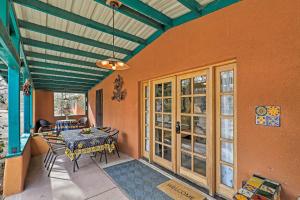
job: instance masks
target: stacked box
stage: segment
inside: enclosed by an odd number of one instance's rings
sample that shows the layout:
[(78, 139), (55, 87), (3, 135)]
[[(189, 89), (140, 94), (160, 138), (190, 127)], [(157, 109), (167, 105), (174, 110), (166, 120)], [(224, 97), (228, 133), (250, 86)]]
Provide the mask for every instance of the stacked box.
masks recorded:
[(253, 175), (246, 183), (242, 188), (238, 190), (238, 192), (234, 195), (233, 199), (236, 200), (276, 200), (280, 199), (280, 192), (281, 188), (280, 184), (263, 177), (257, 175)]

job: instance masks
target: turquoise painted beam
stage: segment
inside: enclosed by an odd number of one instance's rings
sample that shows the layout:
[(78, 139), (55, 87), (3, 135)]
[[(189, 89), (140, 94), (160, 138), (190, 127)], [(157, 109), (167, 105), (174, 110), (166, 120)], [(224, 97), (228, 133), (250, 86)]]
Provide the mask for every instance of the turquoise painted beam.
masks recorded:
[[(204, 16), (212, 12), (216, 11), (232, 4), (241, 1), (239, 0), (219, 0), (211, 3), (202, 8), (200, 14), (194, 12), (190, 12), (173, 20), (172, 22), (173, 26), (177, 26), (182, 24), (186, 22), (194, 19), (200, 17)], [(150, 36), (147, 40), (147, 44), (149, 44), (158, 38), (163, 32), (158, 30)], [(134, 50), (133, 54), (135, 55), (145, 48), (144, 46), (140, 45)], [(129, 61), (133, 56), (128, 56), (124, 58), (125, 62)]]
[(42, 87), (58, 87), (73, 88), (83, 88), (88, 89), (92, 87), (88, 85), (73, 84), (63, 83), (65, 84), (52, 83), (46, 82), (48, 83), (38, 82), (40, 83), (35, 82), (34, 85), (37, 87), (41, 86)]
[(30, 128), (34, 128), (33, 115), (33, 89), (31, 88), (30, 103)]
[(78, 82), (74, 81), (62, 80), (44, 79), (33, 79), (34, 84), (52, 84), (50, 83), (61, 85), (67, 84), (68, 85), (82, 85), (91, 87), (95, 84), (94, 83), (86, 82)]
[(128, 7), (132, 8), (132, 9), (157, 21), (165, 25), (165, 26), (170, 27), (172, 26), (172, 19), (166, 15), (150, 6), (147, 4), (139, 0), (120, 0), (120, 2)]
[(97, 70), (96, 66), (95, 69), (85, 68), (81, 68), (72, 66), (68, 66), (56, 64), (43, 62), (37, 61), (35, 61), (29, 60), (28, 63), (31, 66), (36, 66), (47, 69), (52, 69), (69, 70), (75, 72), (73, 73), (79, 72), (90, 73), (94, 75), (107, 75), (107, 72), (108, 70), (103, 71)]
[(7, 31), (7, 27), (4, 24), (1, 18), (0, 21), (0, 47), (1, 45), (4, 51), (1, 50), (0, 52), (0, 56), (3, 61), (10, 67), (17, 68), (19, 68), (20, 59), (17, 51), (14, 46), (13, 41), (9, 38), (11, 38)]
[(129, 55), (132, 53), (130, 50), (116, 46), (114, 48), (113, 45), (101, 42), (91, 39), (66, 32), (43, 26), (29, 22), (22, 20), (18, 20), (20, 28), (22, 28), (36, 32), (64, 39), (80, 43), (99, 48), (112, 51), (113, 47), (116, 52), (124, 54)]
[(9, 67), (8, 70), (8, 123), (8, 154), (10, 155), (17, 154), (21, 151), (20, 146), (20, 83), (19, 79), (20, 77), (20, 73), (19, 68), (15, 68)]
[(102, 76), (95, 75), (91, 75), (75, 73), (59, 71), (46, 69), (42, 68), (44, 69), (33, 68), (30, 68), (32, 74), (33, 73), (41, 73), (51, 75), (51, 74), (54, 75), (59, 75), (69, 77), (84, 78), (94, 80), (102, 80)]
[[(30, 133), (30, 127), (31, 129), (30, 122), (30, 95), (25, 95), (27, 94), (23, 93), (23, 109), (24, 113), (23, 115), (24, 119), (23, 121), (24, 133)], [(25, 67), (24, 71), (26, 71), (23, 74), (23, 82), (25, 82), (28, 78), (29, 80), (29, 74), (26, 69)]]
[(90, 52), (84, 51), (77, 49), (67, 47), (53, 44), (36, 40), (31, 39), (27, 38), (22, 38), (24, 45), (27, 45), (36, 47), (50, 50), (63, 52), (65, 53), (77, 55), (90, 58), (102, 60), (109, 58), (110, 57), (106, 56)]
[(56, 88), (48, 89), (50, 88), (34, 88), (37, 90), (45, 90), (55, 92), (71, 93), (85, 93), (89, 90), (72, 89)]
[(51, 86), (40, 86), (34, 87), (38, 90), (42, 89), (45, 90), (50, 90), (52, 91), (59, 90), (67, 92), (69, 91), (67, 90), (72, 91), (87, 91), (91, 88), (76, 88), (72, 87), (74, 88), (70, 87), (56, 87), (49, 85)]
[[(116, 11), (125, 15), (129, 17), (154, 28), (159, 30), (163, 30), (165, 29), (164, 25), (156, 21), (149, 17), (138, 12), (123, 4), (123, 5), (119, 7)], [(107, 6), (106, 0), (94, 0), (97, 2), (109, 8), (111, 8), (108, 4)]]
[[(96, 30), (110, 34), (114, 33), (113, 32), (113, 28), (109, 26), (104, 24), (99, 23), (90, 19), (86, 18), (71, 12), (69, 12), (65, 10), (37, 0), (14, 0), (14, 2), (27, 7), (58, 17), (70, 21), (86, 26), (87, 26)], [(115, 35), (121, 38), (138, 43), (142, 44), (145, 43), (145, 40), (141, 38), (128, 33), (117, 29), (116, 31), (115, 29)]]
[(33, 80), (39, 79), (42, 80), (46, 79), (44, 80), (52, 80), (54, 81), (56, 80), (75, 81), (79, 83), (94, 83), (94, 84), (98, 83), (98, 80), (83, 79), (78, 77), (72, 77), (58, 76), (60, 75), (56, 76), (50, 74), (46, 74), (40, 73), (38, 74), (33, 72), (31, 73)]
[(183, 5), (193, 12), (197, 14), (200, 14), (202, 8), (203, 10), (203, 7), (195, 0), (176, 0), (178, 1)]
[(25, 54), (28, 57), (42, 59), (61, 62), (67, 63), (80, 65), (93, 67), (97, 67), (95, 63), (86, 61), (79, 60), (77, 59), (73, 59), (64, 57), (56, 56), (48, 54), (44, 54), (35, 52), (26, 51)]
[(0, 19), (2, 20), (4, 28), (5, 27), (6, 27), (6, 31), (9, 32), (9, 27), (10, 23), (9, 16), (10, 5), (8, 0), (1, 0), (0, 5)]
[(51, 89), (51, 90), (43, 88), (41, 88), (36, 90), (43, 90), (55, 92), (63, 93), (67, 92), (68, 93), (75, 93), (84, 94), (89, 91), (81, 90), (72, 90), (68, 89), (70, 90), (55, 89)]
[(180, 25), (188, 21), (195, 19), (199, 17), (202, 17), (215, 11), (219, 10), (223, 8), (231, 5), (240, 1), (241, 0), (217, 0), (219, 1), (214, 1), (210, 3), (201, 9), (200, 15), (193, 12), (190, 12), (177, 18), (173, 20), (173, 25), (176, 26)]

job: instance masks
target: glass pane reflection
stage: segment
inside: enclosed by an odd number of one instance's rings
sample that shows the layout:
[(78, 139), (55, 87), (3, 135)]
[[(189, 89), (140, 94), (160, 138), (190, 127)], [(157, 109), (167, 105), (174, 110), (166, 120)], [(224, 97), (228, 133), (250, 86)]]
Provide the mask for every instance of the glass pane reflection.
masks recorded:
[(221, 118), (221, 137), (225, 139), (233, 139), (233, 119), (231, 119)]
[(181, 147), (182, 149), (187, 151), (191, 151), (192, 148), (191, 135), (181, 134)]
[(191, 116), (186, 116), (182, 115), (181, 118), (181, 131), (187, 132), (191, 132)]
[(206, 92), (206, 76), (197, 76), (199, 77), (195, 77), (194, 80), (194, 86), (193, 84), (194, 90), (194, 94), (205, 94)]
[(162, 142), (162, 129), (156, 128), (155, 131), (155, 141)]
[(162, 112), (162, 99), (156, 99), (155, 102), (155, 111), (158, 112)]
[(164, 98), (163, 105), (163, 112), (171, 112), (172, 110), (172, 99), (170, 98), (166, 98), (165, 100)]
[(162, 95), (162, 84), (156, 84), (155, 87), (155, 97), (161, 97)]
[(191, 79), (183, 79), (185, 80), (181, 80), (181, 94), (183, 95), (187, 95), (191, 94)]
[(164, 130), (164, 139), (163, 139), (165, 144), (171, 145), (172, 143), (172, 136), (171, 132), (172, 131)]
[(172, 83), (171, 82), (168, 82), (163, 84), (164, 86), (164, 96), (171, 96), (172, 94)]
[(194, 97), (194, 113), (197, 114), (205, 113), (206, 111), (206, 96), (201, 96), (199, 97)]
[(233, 186), (233, 168), (225, 165), (221, 164), (221, 183), (229, 187), (233, 188), (234, 184)]
[(233, 143), (225, 142), (221, 142), (221, 160), (225, 162), (233, 164)]
[(202, 158), (197, 158), (199, 157), (194, 156), (194, 171), (199, 174), (203, 176), (206, 176), (206, 160)]
[(193, 119), (194, 133), (196, 134), (205, 135), (206, 133), (206, 117), (198, 116), (194, 116)]
[(191, 113), (191, 97), (182, 97), (181, 100), (181, 113)]
[(171, 148), (167, 146), (163, 146), (164, 150), (164, 153), (163, 158), (169, 161), (173, 160), (171, 159), (172, 157), (172, 152)]
[(222, 95), (221, 98), (221, 114), (224, 115), (233, 115), (233, 96), (231, 95)]
[(183, 167), (191, 170), (191, 155), (187, 153), (183, 152), (181, 152), (181, 166)]
[(169, 129), (173, 128), (172, 127), (172, 115), (166, 114), (164, 114), (163, 117), (163, 127)]
[(205, 138), (197, 137), (194, 136), (194, 152), (200, 154), (204, 156), (206, 156), (206, 140)]
[(223, 71), (225, 72), (221, 72), (221, 92), (232, 92), (233, 90), (233, 71)]
[(162, 114), (155, 114), (155, 126), (162, 127)]
[(162, 145), (157, 143), (155, 143), (155, 155), (161, 157), (162, 157)]

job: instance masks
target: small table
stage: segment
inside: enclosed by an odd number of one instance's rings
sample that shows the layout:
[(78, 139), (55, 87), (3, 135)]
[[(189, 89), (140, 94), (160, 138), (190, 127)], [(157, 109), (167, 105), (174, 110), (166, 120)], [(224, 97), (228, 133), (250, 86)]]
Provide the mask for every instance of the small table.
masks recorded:
[(57, 120), (55, 124), (55, 131), (58, 132), (69, 130), (78, 129), (78, 124), (77, 120), (73, 119), (70, 119), (66, 120)]
[(73, 169), (74, 173), (75, 171), (75, 167), (76, 165), (79, 170), (79, 167), (77, 161), (80, 158), (81, 154), (85, 154), (104, 151), (103, 150), (105, 149), (111, 152), (115, 149), (114, 143), (110, 144), (105, 144), (104, 146), (104, 141), (109, 135), (109, 134), (103, 131), (99, 130), (95, 128), (91, 128), (92, 133), (88, 134), (82, 134), (80, 129), (64, 131), (61, 132), (61, 135), (66, 145), (66, 149), (65, 153), (70, 159), (70, 160), (74, 162)]

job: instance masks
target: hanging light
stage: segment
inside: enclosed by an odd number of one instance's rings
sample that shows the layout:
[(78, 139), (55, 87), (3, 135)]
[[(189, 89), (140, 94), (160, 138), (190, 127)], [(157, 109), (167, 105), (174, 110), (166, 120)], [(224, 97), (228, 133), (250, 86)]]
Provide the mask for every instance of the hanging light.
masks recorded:
[(115, 10), (121, 6), (121, 3), (117, 0), (107, 0), (107, 2), (106, 3), (112, 7), (113, 11), (113, 27), (112, 25), (113, 31), (113, 48), (112, 53), (113, 51), (113, 55), (112, 57), (105, 60), (100, 60), (96, 61), (96, 65), (99, 67), (108, 69), (113, 70), (122, 70), (129, 69), (129, 66), (125, 63), (115, 58)]

